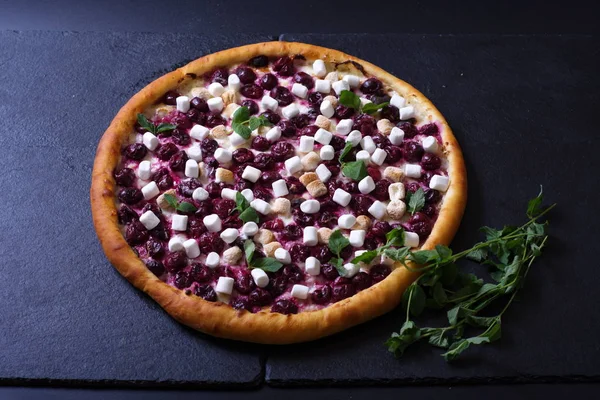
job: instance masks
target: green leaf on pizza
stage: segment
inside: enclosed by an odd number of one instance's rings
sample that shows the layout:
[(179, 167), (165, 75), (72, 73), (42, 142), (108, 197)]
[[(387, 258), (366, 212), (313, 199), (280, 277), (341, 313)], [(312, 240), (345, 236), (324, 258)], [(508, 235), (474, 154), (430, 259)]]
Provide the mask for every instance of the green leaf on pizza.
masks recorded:
[(259, 221), (259, 215), (253, 208), (249, 207), (240, 213), (239, 218), (244, 224), (248, 222), (253, 222), (258, 223)]
[(267, 272), (275, 272), (282, 268), (283, 264), (279, 261), (273, 258), (269, 257), (262, 258), (258, 258), (252, 261), (251, 267), (261, 269)]
[(424, 207), (425, 203), (425, 194), (421, 187), (414, 192), (407, 191), (405, 201), (407, 205), (407, 210), (410, 214), (414, 214), (415, 212), (419, 211)]
[(355, 181), (360, 181), (368, 175), (367, 169), (365, 163), (362, 161), (354, 161), (343, 164), (342, 173), (347, 177)]
[(370, 115), (375, 113), (385, 106), (389, 105), (389, 103), (387, 102), (377, 104), (373, 103), (369, 103), (365, 104), (362, 108), (362, 112)]
[(350, 244), (349, 240), (343, 235), (339, 229), (337, 229), (330, 235), (328, 246), (331, 252), (338, 257), (340, 257), (341, 251)]
[(340, 163), (343, 163), (344, 158), (351, 152), (353, 147), (352, 143), (348, 142), (347, 142), (338, 159)]
[(350, 108), (357, 109), (355, 110), (360, 111), (361, 107), (361, 102), (360, 97), (353, 93), (353, 92), (346, 90), (342, 90), (342, 91), (339, 96), (339, 103), (344, 106)]

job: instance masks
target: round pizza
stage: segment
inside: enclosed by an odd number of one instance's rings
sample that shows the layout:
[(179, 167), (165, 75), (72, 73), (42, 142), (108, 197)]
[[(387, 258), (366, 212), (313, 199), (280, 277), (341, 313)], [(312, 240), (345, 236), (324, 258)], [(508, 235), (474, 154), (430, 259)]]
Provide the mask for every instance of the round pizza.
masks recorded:
[(240, 47), (208, 55), (155, 80), (130, 99), (115, 117), (99, 143), (92, 176), (91, 203), (95, 228), (108, 259), (127, 280), (150, 296), (177, 321), (214, 336), (254, 342), (279, 344), (306, 341), (332, 334), (386, 313), (398, 305), (404, 290), (418, 274), (393, 256), (413, 249), (430, 249), (450, 242), (460, 224), (466, 201), (466, 172), (460, 148), (442, 114), (415, 88), (370, 63), (335, 50), (300, 43), (270, 42)]

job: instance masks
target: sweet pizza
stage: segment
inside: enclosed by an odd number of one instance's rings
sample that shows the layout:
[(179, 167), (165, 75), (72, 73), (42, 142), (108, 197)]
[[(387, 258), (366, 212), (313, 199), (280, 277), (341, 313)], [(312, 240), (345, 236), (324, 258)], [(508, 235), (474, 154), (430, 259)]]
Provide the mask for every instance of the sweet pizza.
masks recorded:
[(120, 110), (99, 143), (93, 171), (91, 197), (94, 224), (107, 257), (125, 278), (150, 296), (178, 321), (211, 335), (261, 343), (290, 343), (310, 340), (335, 333), (389, 311), (399, 303), (404, 289), (414, 280), (417, 274), (386, 255), (385, 248), (432, 248), (437, 244), (448, 244), (459, 226), (466, 200), (466, 175), (461, 151), (445, 119), (429, 101), (413, 87), (368, 62), (334, 50), (298, 43), (272, 42), (240, 47), (205, 56), (160, 78), (141, 90)]

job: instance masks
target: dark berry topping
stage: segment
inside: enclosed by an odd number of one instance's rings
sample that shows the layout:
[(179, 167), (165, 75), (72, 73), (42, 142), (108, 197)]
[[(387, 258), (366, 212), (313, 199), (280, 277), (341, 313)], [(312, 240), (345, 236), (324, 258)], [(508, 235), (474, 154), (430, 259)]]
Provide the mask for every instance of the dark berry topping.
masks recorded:
[(212, 74), (211, 79), (212, 82), (216, 82), (221, 84), (222, 85), (226, 87), (229, 74), (229, 73), (226, 68), (220, 68), (215, 70)]
[(190, 136), (184, 131), (178, 128), (174, 130), (172, 134), (173, 142), (178, 145), (182, 146), (186, 146), (190, 144), (191, 140)]
[(320, 105), (323, 100), (324, 96), (322, 93), (318, 92), (313, 92), (309, 94), (307, 99), (309, 103), (313, 105), (320, 106)]
[(385, 201), (389, 199), (389, 196), (388, 189), (391, 184), (391, 182), (385, 179), (381, 179), (375, 183), (375, 188), (371, 194), (377, 199), (381, 201)]
[(135, 174), (133, 170), (129, 168), (121, 168), (120, 170), (116, 171), (115, 170), (114, 176), (116, 183), (121, 186), (127, 187), (132, 185), (135, 181)]
[(441, 159), (437, 156), (433, 154), (429, 153), (425, 153), (422, 157), (421, 160), (421, 164), (424, 170), (435, 170), (441, 167)]
[(358, 291), (363, 290), (371, 286), (372, 284), (372, 277), (368, 274), (364, 272), (360, 272), (352, 278), (352, 282)]
[(252, 276), (248, 273), (243, 274), (234, 281), (234, 287), (239, 293), (244, 294), (248, 294), (255, 289), (255, 284)]
[(201, 185), (200, 181), (195, 178), (194, 178), (189, 179), (184, 181), (181, 181), (177, 187), (177, 192), (182, 196), (190, 198), (192, 195), (195, 189), (196, 189), (202, 186)]
[(326, 304), (330, 301), (332, 293), (331, 287), (327, 285), (318, 288), (314, 290), (311, 296), (312, 301), (317, 304)]
[(122, 204), (119, 209), (117, 214), (118, 216), (118, 220), (120, 224), (127, 224), (139, 218), (138, 214), (132, 209), (128, 206), (124, 204)]
[(284, 161), (291, 157), (295, 154), (295, 149), (293, 145), (289, 142), (284, 142), (280, 141), (273, 146), (271, 150), (271, 153), (275, 161)]
[(314, 87), (314, 81), (312, 77), (308, 74), (304, 72), (297, 72), (294, 76), (294, 80), (295, 82), (303, 85), (309, 89), (315, 88)]
[(213, 288), (209, 285), (204, 285), (202, 286), (197, 286), (195, 289), (194, 293), (198, 296), (202, 298), (207, 301), (214, 302), (218, 299), (216, 293)]
[(200, 145), (202, 152), (203, 156), (209, 155), (213, 155), (216, 150), (219, 146), (216, 140), (208, 138), (204, 138), (206, 139), (203, 139)]
[(147, 153), (147, 149), (143, 144), (139, 143), (135, 143), (129, 145), (124, 148), (123, 153), (124, 156), (129, 158), (133, 160), (141, 160), (145, 157)]
[(281, 129), (283, 137), (295, 137), (297, 134), (297, 128), (291, 121), (283, 120), (276, 125)]
[(146, 248), (148, 252), (149, 255), (154, 258), (160, 258), (164, 253), (164, 247), (162, 243), (152, 238), (150, 238), (146, 244)]
[(355, 114), (355, 112), (354, 108), (347, 107), (342, 105), (338, 105), (335, 110), (335, 116), (340, 119), (347, 119), (351, 117)]
[(370, 273), (371, 277), (372, 278), (374, 283), (380, 282), (381, 281), (391, 273), (391, 270), (389, 266), (383, 264), (379, 264), (374, 266), (370, 269)]
[(143, 195), (140, 189), (130, 187), (132, 188), (125, 188), (120, 191), (118, 195), (119, 200), (124, 203), (128, 205), (133, 205), (137, 203), (143, 199)]
[(274, 312), (282, 314), (295, 314), (299, 311), (297, 305), (290, 300), (281, 299), (281, 300), (276, 301), (274, 305), (271, 308), (271, 312)]
[(360, 87), (361, 92), (365, 94), (374, 94), (379, 91), (382, 87), (382, 82), (375, 78), (369, 78), (362, 83)]
[(267, 56), (263, 55), (259, 55), (249, 60), (248, 64), (256, 68), (260, 68), (265, 67), (267, 66), (269, 61)]
[(403, 151), (405, 159), (409, 162), (417, 162), (421, 161), (424, 151), (423, 147), (419, 144), (415, 142), (406, 142), (404, 145), (404, 151)]
[(253, 99), (258, 99), (262, 98), (263, 94), (263, 89), (259, 86), (255, 84), (251, 83), (252, 84), (247, 84), (243, 85), (240, 89), (240, 94), (241, 94), (246, 97)]
[(205, 123), (206, 127), (212, 128), (221, 125), (226, 125), (226, 121), (220, 114), (216, 113), (210, 113), (207, 117), (206, 121)]
[(404, 139), (408, 139), (412, 138), (418, 134), (418, 130), (417, 129), (414, 125), (409, 122), (403, 122), (397, 125), (404, 133)]
[(197, 110), (201, 112), (208, 112), (209, 110), (206, 100), (202, 98), (198, 97), (195, 97), (190, 100), (190, 105), (192, 108)]
[(175, 144), (171, 143), (166, 143), (162, 145), (156, 150), (155, 154), (159, 159), (163, 161), (167, 161), (175, 154), (179, 151), (178, 147)]
[[(300, 244), (294, 244), (289, 250), (291, 256), (293, 260), (304, 260), (310, 256), (310, 251), (308, 247), (304, 245)], [(283, 236), (288, 236), (286, 232), (289, 226), (287, 226), (285, 230), (283, 232)], [(292, 240), (298, 239), (298, 237), (294, 237)], [(291, 225), (294, 226), (296, 225)]]
[(177, 272), (174, 278), (174, 284), (176, 288), (182, 289), (186, 288), (191, 285), (192, 282), (190, 278), (188, 273), (184, 271), (181, 271)]
[(268, 169), (272, 167), (273, 165), (273, 157), (271, 154), (265, 153), (260, 153), (255, 156), (255, 158), (253, 164), (255, 167), (263, 171)]
[(268, 305), (272, 302), (272, 297), (270, 292), (266, 290), (260, 288), (256, 288), (249, 295), (248, 299), (251, 305), (260, 307)]
[(164, 95), (163, 100), (163, 102), (168, 105), (176, 105), (176, 98), (180, 96), (180, 95), (178, 92), (174, 91), (169, 91)]
[(146, 266), (150, 271), (151, 272), (158, 277), (162, 276), (165, 272), (165, 268), (162, 262), (156, 260), (150, 259), (149, 259), (145, 261)]
[(211, 252), (215, 252), (219, 253), (223, 251), (224, 243), (219, 236), (219, 234), (215, 232), (208, 232), (201, 235), (198, 242), (201, 252), (207, 254)]
[(164, 260), (164, 265), (167, 270), (172, 273), (178, 271), (182, 269), (186, 266), (186, 256), (184, 252), (174, 252), (167, 254)]
[(280, 58), (275, 61), (272, 67), (273, 70), (283, 76), (291, 76), (294, 74), (295, 70), (292, 59), (286, 56)]
[(255, 137), (254, 137), (251, 143), (252, 150), (253, 149), (259, 151), (266, 151), (270, 148), (271, 144), (271, 142), (263, 136), (257, 136)]
[(428, 136), (437, 134), (439, 131), (438, 125), (434, 123), (430, 123), (422, 126), (418, 128), (419, 133), (424, 135), (428, 135)]
[(251, 310), (250, 305), (247, 299), (240, 297), (236, 297), (231, 303), (231, 307), (237, 310), (245, 310), (249, 311)]
[(172, 171), (178, 171), (183, 172), (185, 169), (185, 165), (188, 159), (187, 153), (184, 151), (180, 151), (172, 156), (169, 161), (169, 167), (170, 167)]
[(265, 118), (272, 124), (274, 125), (278, 123), (281, 119), (281, 117), (276, 113), (270, 110), (265, 110), (261, 115)]
[(385, 106), (381, 109), (380, 114), (382, 119), (388, 119), (390, 122), (395, 123), (399, 121), (399, 111), (397, 107), (387, 105), (389, 106)]
[(288, 89), (282, 86), (278, 86), (271, 90), (270, 96), (279, 102), (279, 106), (283, 107), (288, 105), (294, 102), (294, 97)]
[(146, 228), (138, 221), (133, 221), (128, 225), (127, 225), (125, 237), (126, 241), (131, 245), (137, 245), (142, 244), (149, 238), (149, 234)]
[(256, 79), (256, 75), (254, 71), (250, 68), (248, 67), (241, 66), (236, 69), (236, 74), (240, 80), (242, 84), (248, 84), (253, 83)]
[(252, 100), (247, 99), (243, 101), (242, 101), (241, 105), (248, 108), (250, 115), (254, 115), (258, 113), (259, 112), (259, 108), (257, 103), (256, 102)]
[(278, 79), (272, 74), (264, 74), (260, 79), (259, 83), (262, 88), (266, 90), (270, 90), (276, 87), (278, 83)]
[(354, 287), (351, 283), (347, 284), (343, 284), (335, 285), (332, 290), (332, 299), (336, 302), (352, 296), (356, 293), (356, 289)]

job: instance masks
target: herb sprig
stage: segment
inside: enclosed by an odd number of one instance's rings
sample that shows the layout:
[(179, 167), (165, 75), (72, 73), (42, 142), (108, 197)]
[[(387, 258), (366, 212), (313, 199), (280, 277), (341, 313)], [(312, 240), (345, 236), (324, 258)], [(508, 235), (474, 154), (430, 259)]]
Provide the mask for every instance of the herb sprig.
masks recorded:
[(340, 155), (338, 159), (341, 165), (342, 173), (347, 177), (356, 181), (360, 181), (369, 174), (368, 173), (365, 163), (361, 161), (344, 162), (344, 158), (350, 153), (353, 147), (352, 143), (348, 142), (345, 146)]
[(252, 222), (259, 223), (259, 218), (258, 213), (251, 206), (247, 199), (239, 192), (237, 192), (235, 200), (236, 202), (236, 207), (233, 209), (239, 211), (239, 218), (243, 223)]
[(267, 272), (275, 272), (279, 270), (283, 265), (283, 264), (274, 258), (268, 257), (254, 258), (256, 248), (254, 242), (249, 239), (244, 242), (244, 251), (246, 259), (247, 264), (250, 269), (258, 268), (263, 270)]
[(250, 112), (248, 108), (249, 107), (241, 106), (234, 113), (232, 117), (232, 129), (242, 137), (245, 139), (249, 139), (251, 135), (251, 132), (261, 126), (268, 126), (273, 125), (263, 116), (250, 116)]
[(368, 103), (363, 106), (359, 96), (352, 92), (347, 90), (343, 90), (340, 94), (339, 99), (339, 103), (346, 107), (355, 109), (359, 113), (363, 113), (371, 115), (375, 113), (385, 106), (389, 105), (389, 103), (385, 102), (377, 104), (373, 103)]
[[(542, 190), (538, 196), (529, 201), (526, 214), (529, 221), (518, 227), (506, 226), (501, 229), (484, 227), (480, 230), (485, 234), (486, 240), (476, 244), (471, 248), (455, 254), (446, 246), (436, 246), (435, 250), (423, 250), (399, 254), (394, 258), (406, 265), (407, 260), (422, 265), (419, 269), (421, 275), (406, 289), (402, 300), (406, 313), (406, 318), (399, 332), (394, 332), (386, 343), (389, 351), (400, 357), (408, 347), (417, 342), (425, 340), (431, 345), (446, 349), (442, 355), (446, 361), (452, 361), (471, 346), (494, 342), (501, 337), (501, 325), (502, 317), (514, 299), (532, 265), (547, 242), (548, 236), (546, 232), (547, 222), (536, 222), (556, 206), (542, 207)], [(448, 325), (441, 327), (419, 327), (410, 317), (420, 315), (425, 308), (446, 310)], [(456, 262), (465, 258), (491, 268), (490, 278), (497, 283), (486, 283), (474, 274), (459, 272)], [(509, 298), (500, 312), (492, 316), (482, 315), (489, 305), (502, 298)], [(479, 329), (481, 333), (471, 336), (465, 334), (474, 329)]]
[(165, 201), (169, 204), (169, 206), (179, 211), (186, 213), (191, 213), (196, 211), (197, 209), (194, 205), (186, 201), (178, 202), (177, 198), (173, 195), (165, 192), (164, 197)]
[(329, 262), (335, 266), (340, 276), (344, 276), (346, 271), (343, 267), (343, 260), (341, 256), (343, 249), (350, 245), (349, 240), (343, 235), (339, 229), (337, 229), (330, 236), (328, 245), (329, 249), (336, 257), (332, 258)]
[(351, 260), (351, 263), (357, 264), (363, 262), (367, 264), (372, 262), (377, 256), (384, 255), (395, 260), (403, 260), (409, 254), (410, 248), (406, 247), (399, 247), (404, 245), (404, 229), (400, 227), (401, 228), (395, 228), (386, 234), (386, 244), (376, 249), (367, 251)]
[(414, 192), (407, 191), (405, 200), (407, 205), (407, 209), (410, 214), (414, 214), (415, 212), (419, 211), (424, 207), (425, 203), (425, 193), (422, 188), (419, 188)]
[(147, 119), (145, 115), (138, 113), (137, 118), (139, 125), (150, 132), (155, 135), (162, 132), (173, 130), (176, 128), (176, 125), (163, 123), (156, 125)]

